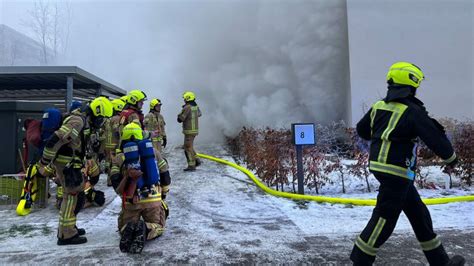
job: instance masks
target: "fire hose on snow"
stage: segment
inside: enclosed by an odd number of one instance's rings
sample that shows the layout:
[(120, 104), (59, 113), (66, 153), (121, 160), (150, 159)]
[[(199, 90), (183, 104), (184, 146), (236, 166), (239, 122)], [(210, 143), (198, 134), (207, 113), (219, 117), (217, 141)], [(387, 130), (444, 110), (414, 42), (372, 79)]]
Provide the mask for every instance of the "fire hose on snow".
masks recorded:
[[(265, 192), (269, 194), (274, 196), (287, 198), (295, 200), (303, 200), (314, 201), (324, 203), (347, 204), (357, 205), (362, 206), (375, 206), (377, 200), (373, 199), (343, 198), (322, 196), (308, 195), (297, 194), (279, 191), (272, 189), (268, 187), (255, 177), (253, 173), (247, 169), (241, 166), (231, 162), (205, 154), (197, 154), (198, 157), (216, 162), (230, 166), (244, 173), (261, 189)], [(425, 204), (428, 205), (444, 204), (448, 203), (474, 201), (474, 195), (468, 195), (466, 196), (445, 197), (441, 198), (428, 198), (422, 199)]]

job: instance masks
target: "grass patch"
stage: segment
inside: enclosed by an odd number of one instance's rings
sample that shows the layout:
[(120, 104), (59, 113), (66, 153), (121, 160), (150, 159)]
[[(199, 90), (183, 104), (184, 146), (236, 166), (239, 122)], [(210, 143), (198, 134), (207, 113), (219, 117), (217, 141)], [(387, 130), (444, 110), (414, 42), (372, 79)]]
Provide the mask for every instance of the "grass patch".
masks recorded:
[(12, 177), (0, 177), (0, 204), (8, 204), (12, 202), (17, 202), (20, 197), (22, 189), (23, 184), (23, 180), (18, 180)]
[[(15, 205), (19, 202), (23, 187), (25, 181), (19, 180), (13, 177), (3, 176), (5, 177), (0, 177), (0, 205), (8, 205), (12, 204)], [(45, 178), (38, 178), (36, 179), (38, 190), (36, 196), (36, 202), (44, 203), (46, 199), (46, 187), (47, 183)]]
[(32, 232), (39, 229), (37, 227), (30, 225), (27, 224), (23, 225), (15, 225), (11, 226), (9, 230), (9, 234), (11, 237), (15, 236), (19, 234), (24, 235), (30, 234)]
[(15, 225), (17, 224), (10, 226), (10, 228), (0, 228), (0, 240), (3, 240), (7, 238), (14, 237), (22, 236), (23, 237), (33, 237), (39, 235), (37, 234), (45, 235), (49, 235), (53, 232), (50, 227), (49, 227), (45, 224), (44, 224), (40, 226), (25, 224), (21, 225)]

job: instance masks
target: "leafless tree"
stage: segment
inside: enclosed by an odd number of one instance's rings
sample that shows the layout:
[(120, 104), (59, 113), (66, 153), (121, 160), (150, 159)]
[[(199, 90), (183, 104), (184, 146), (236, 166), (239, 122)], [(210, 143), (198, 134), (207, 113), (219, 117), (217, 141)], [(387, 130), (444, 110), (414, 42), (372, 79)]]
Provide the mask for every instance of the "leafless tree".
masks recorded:
[(10, 44), (10, 60), (9, 64), (12, 66), (15, 65), (16, 61), (17, 58), (19, 54), (18, 45), (17, 41), (15, 40), (13, 40)]
[(63, 52), (67, 49), (71, 16), (71, 10), (69, 2), (63, 1), (37, 0), (34, 4), (34, 8), (29, 11), (29, 18), (25, 25), (31, 29), (35, 35), (35, 37), (41, 46), (41, 63), (47, 65), (58, 58), (58, 53)]

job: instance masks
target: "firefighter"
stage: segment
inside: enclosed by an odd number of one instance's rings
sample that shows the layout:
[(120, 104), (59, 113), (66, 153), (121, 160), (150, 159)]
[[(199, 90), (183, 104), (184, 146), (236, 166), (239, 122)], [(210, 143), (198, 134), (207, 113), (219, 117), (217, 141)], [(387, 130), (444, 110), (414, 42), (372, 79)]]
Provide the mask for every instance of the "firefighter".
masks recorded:
[(184, 144), (185, 155), (187, 159), (188, 166), (183, 171), (195, 171), (197, 166), (201, 164), (200, 160), (196, 157), (196, 153), (193, 146), (194, 140), (198, 133), (198, 119), (202, 114), (195, 100), (196, 98), (193, 92), (188, 91), (188, 92), (183, 93), (183, 99), (185, 103), (182, 108), (182, 110), (177, 119), (178, 122), (183, 124)]
[(164, 200), (169, 192), (169, 187), (171, 182), (168, 167), (167, 161), (163, 158), (162, 153), (162, 148), (166, 147), (167, 141), (165, 130), (165, 122), (163, 117), (160, 113), (161, 109), (161, 100), (157, 99), (153, 99), (150, 103), (150, 112), (145, 116), (144, 121), (144, 125), (145, 129), (150, 135), (153, 145), (155, 153), (155, 157), (159, 168), (161, 182), (162, 196)]
[[(98, 182), (100, 177), (101, 171), (100, 167), (101, 163), (105, 157), (104, 151), (105, 137), (105, 126), (110, 118), (104, 116), (101, 127), (91, 127), (85, 128), (83, 133), (85, 145), (85, 159), (84, 166), (82, 169), (82, 173), (85, 179), (84, 190), (78, 194), (79, 201), (82, 205), (79, 209), (96, 205), (101, 207), (105, 202), (105, 192), (95, 189), (95, 186)], [(113, 115), (113, 105), (110, 101), (111, 106)]]
[[(118, 226), (121, 235), (120, 244), (120, 249), (122, 252), (135, 253), (141, 253), (146, 240), (151, 240), (163, 234), (167, 215), (167, 207), (160, 195), (159, 177), (153, 157), (151, 162), (144, 162), (148, 156), (145, 156), (142, 151), (142, 147), (146, 147), (151, 150), (153, 156), (153, 146), (144, 145), (140, 146), (143, 139), (143, 133), (141, 127), (137, 124), (132, 122), (125, 126), (121, 135), (121, 148), (113, 160), (112, 176), (111, 178), (113, 186), (116, 191), (122, 198), (123, 202), (121, 212), (118, 219)], [(144, 179), (149, 181), (146, 189), (138, 187), (140, 182), (145, 183)], [(157, 179), (150, 181), (153, 175)], [(140, 167), (148, 167), (144, 170)]]
[(50, 176), (54, 169), (57, 177), (64, 190), (63, 201), (61, 205), (58, 231), (57, 236), (58, 238), (57, 245), (81, 244), (87, 242), (84, 229), (78, 229), (76, 226), (76, 215), (81, 205), (78, 201), (82, 200), (78, 196), (84, 187), (84, 180), (81, 170), (84, 166), (83, 161), (85, 154), (85, 149), (83, 144), (84, 132), (86, 128), (101, 128), (104, 118), (112, 116), (112, 105), (109, 100), (103, 97), (98, 97), (91, 102), (86, 108), (73, 110), (64, 120), (60, 129), (54, 132), (47, 142), (41, 160), (37, 163), (38, 172), (44, 176)]
[(111, 101), (113, 105), (114, 113), (113, 111), (113, 116), (109, 119), (107, 121), (104, 125), (106, 140), (105, 146), (106, 150), (106, 158), (108, 173), (107, 185), (110, 186), (112, 185), (110, 179), (110, 172), (112, 161), (112, 159), (115, 155), (115, 150), (117, 149), (120, 138), (119, 129), (120, 119), (120, 115), (122, 111), (126, 104), (122, 99), (115, 99)]
[(161, 109), (162, 103), (160, 99), (153, 99), (150, 103), (150, 112), (145, 116), (144, 123), (145, 128), (151, 135), (151, 136), (155, 150), (162, 152), (163, 148), (165, 148), (167, 144), (167, 139), (165, 129), (166, 122), (165, 124), (164, 118), (161, 113)]
[(142, 91), (138, 90), (133, 90), (129, 92), (126, 98), (126, 105), (121, 113), (120, 124), (119, 132), (122, 132), (123, 128), (129, 123), (134, 122), (139, 125), (143, 130), (144, 117), (142, 111), (143, 105), (147, 98), (146, 94)]
[(414, 185), (418, 137), (443, 160), (448, 170), (456, 164), (457, 158), (450, 142), (447, 138), (443, 127), (435, 120), (430, 118), (422, 102), (415, 97), (418, 88), (425, 76), (420, 68), (413, 64), (405, 62), (399, 62), (392, 65), (387, 74), (388, 91), (386, 96), (383, 100), (377, 101), (357, 124), (357, 133), (362, 139), (370, 140), (369, 169), (380, 183), (376, 206), (368, 223), (362, 232), (357, 238), (350, 257), (355, 265), (372, 265), (376, 257), (377, 251), (393, 232), (400, 214), (403, 211), (409, 220), (422, 249), (430, 265), (462, 265), (464, 260), (461, 256), (455, 256), (450, 260), (440, 240), (434, 231), (429, 211), (421, 199)]

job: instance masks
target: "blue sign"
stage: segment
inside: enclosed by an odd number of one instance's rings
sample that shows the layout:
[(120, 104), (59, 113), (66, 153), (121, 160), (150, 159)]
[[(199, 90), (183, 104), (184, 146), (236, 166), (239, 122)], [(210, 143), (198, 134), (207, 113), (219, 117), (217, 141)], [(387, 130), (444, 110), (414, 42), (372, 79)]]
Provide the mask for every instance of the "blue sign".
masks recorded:
[(310, 123), (302, 123), (298, 124), (292, 124), (292, 128), (293, 142), (296, 145), (314, 145), (315, 143), (315, 128), (314, 124)]

